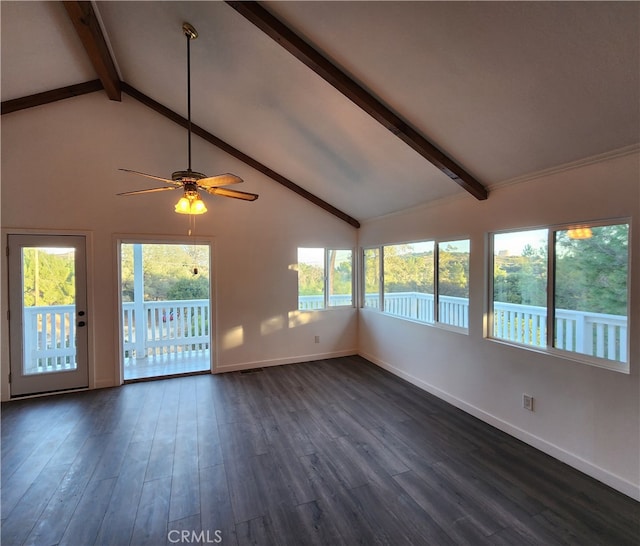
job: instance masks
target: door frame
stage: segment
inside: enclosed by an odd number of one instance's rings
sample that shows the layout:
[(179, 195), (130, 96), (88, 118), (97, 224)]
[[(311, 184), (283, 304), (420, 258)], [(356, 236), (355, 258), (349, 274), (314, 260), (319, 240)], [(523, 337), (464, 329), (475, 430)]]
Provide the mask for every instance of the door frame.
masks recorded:
[(210, 326), (209, 330), (210, 342), (210, 372), (215, 374), (218, 361), (218, 352), (217, 287), (217, 266), (215, 238), (207, 235), (195, 235), (191, 237), (178, 235), (136, 234), (122, 233), (113, 235), (114, 263), (114, 276), (116, 283), (115, 313), (118, 318), (118, 325), (115, 338), (118, 348), (118, 359), (116, 375), (116, 385), (124, 385), (123, 323), (122, 310), (121, 271), (121, 244), (183, 244), (187, 245), (200, 244), (209, 244), (209, 269), (210, 273), (209, 284), (209, 314)]
[[(1, 253), (0, 266), (3, 273), (0, 283), (0, 315), (3, 319), (0, 328), (0, 337), (2, 341), (0, 351), (0, 401), (8, 401), (12, 399), (9, 378), (11, 369), (10, 352), (10, 345), (13, 341), (10, 336), (8, 315), (9, 311), (9, 265), (7, 253), (9, 235), (58, 236), (81, 236), (85, 238), (85, 262), (87, 309), (94, 310), (94, 283), (93, 254), (94, 250), (93, 232), (84, 230), (40, 229), (14, 228), (4, 227), (0, 229), (0, 234), (4, 250)], [(88, 387), (80, 390), (86, 390), (95, 388), (95, 355), (94, 351), (95, 343), (95, 337), (94, 320), (88, 320), (87, 325), (87, 351)], [(20, 399), (47, 396), (69, 391), (55, 391), (57, 392), (19, 396)]]

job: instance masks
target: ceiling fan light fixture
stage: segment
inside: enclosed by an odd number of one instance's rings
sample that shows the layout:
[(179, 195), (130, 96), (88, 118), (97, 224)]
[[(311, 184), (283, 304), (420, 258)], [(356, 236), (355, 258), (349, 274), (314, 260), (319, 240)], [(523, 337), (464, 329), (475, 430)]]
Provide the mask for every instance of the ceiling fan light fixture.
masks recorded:
[(207, 212), (207, 209), (204, 203), (199, 196), (191, 203), (191, 214), (197, 215), (200, 214)]
[(197, 215), (203, 214), (208, 211), (199, 194), (191, 195), (186, 194), (175, 204), (175, 212), (180, 214)]

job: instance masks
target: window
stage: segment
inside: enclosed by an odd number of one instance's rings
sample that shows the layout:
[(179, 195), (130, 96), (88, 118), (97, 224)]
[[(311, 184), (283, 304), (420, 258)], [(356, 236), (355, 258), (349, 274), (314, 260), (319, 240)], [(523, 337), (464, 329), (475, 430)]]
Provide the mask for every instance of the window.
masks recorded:
[(324, 309), (328, 307), (353, 306), (353, 250), (314, 248), (298, 248), (298, 309), (303, 310)]
[(462, 328), (468, 328), (469, 284), (469, 263), (470, 241), (465, 239), (459, 241), (439, 242), (437, 258), (438, 268), (438, 281), (437, 285), (438, 311), (437, 319), (439, 323)]
[(547, 293), (547, 249), (548, 229), (496, 234), (493, 239), (493, 337), (539, 347), (546, 347)]
[(434, 262), (433, 255), (434, 245), (433, 241), (394, 245), (383, 246), (383, 275), (384, 297), (384, 311), (390, 314), (413, 319), (423, 322), (434, 322)]
[[(382, 309), (385, 313), (430, 324), (439, 324), (467, 330), (468, 326), (469, 282), (469, 262), (470, 240), (459, 240), (443, 242), (424, 241), (363, 249), (363, 277), (364, 295), (362, 306), (366, 308)], [(381, 284), (384, 290), (381, 295)]]
[(339, 250), (331, 249), (327, 250), (329, 275), (327, 279), (328, 307), (347, 306), (353, 306), (353, 277), (352, 250)]
[(300, 310), (313, 309), (320, 309), (325, 307), (325, 271), (324, 248), (298, 248), (298, 307)]
[(492, 316), (490, 337), (535, 347), (585, 355), (587, 362), (628, 372), (628, 366), (620, 367), (628, 361), (628, 331), (629, 223), (609, 224), (590, 223), (576, 227), (566, 226), (493, 235)]
[(380, 289), (380, 248), (369, 248), (364, 250), (363, 255), (363, 275), (364, 297), (363, 306), (366, 307), (380, 309), (380, 298), (381, 294)]
[(629, 224), (619, 224), (589, 227), (580, 231), (570, 229), (556, 230), (555, 235), (555, 324), (553, 344), (555, 348), (566, 350), (619, 362), (627, 362), (627, 335), (629, 256), (628, 250)]

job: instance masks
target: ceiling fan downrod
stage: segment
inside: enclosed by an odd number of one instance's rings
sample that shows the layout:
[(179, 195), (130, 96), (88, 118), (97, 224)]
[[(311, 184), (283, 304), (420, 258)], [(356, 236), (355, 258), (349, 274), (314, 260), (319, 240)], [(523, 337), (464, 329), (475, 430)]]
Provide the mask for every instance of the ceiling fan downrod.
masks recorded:
[(184, 22), (182, 26), (183, 31), (187, 39), (187, 100), (188, 122), (188, 172), (191, 172), (192, 159), (191, 148), (191, 133), (192, 129), (191, 116), (191, 86), (190, 53), (190, 41), (197, 38), (198, 34), (195, 28), (187, 22)]
[(175, 212), (183, 214), (194, 215), (203, 214), (207, 209), (200, 197), (199, 190), (210, 194), (249, 201), (253, 201), (259, 198), (257, 194), (228, 189), (223, 187), (229, 185), (243, 182), (242, 178), (230, 173), (219, 174), (214, 176), (209, 176), (192, 170), (192, 152), (191, 139), (192, 133), (191, 110), (191, 85), (190, 40), (197, 38), (199, 34), (191, 24), (185, 22), (182, 26), (183, 32), (187, 39), (187, 99), (188, 121), (187, 125), (188, 133), (188, 169), (173, 172), (170, 179), (128, 169), (119, 169), (121, 170), (163, 182), (168, 183), (168, 186), (119, 193), (118, 195), (131, 195), (179, 189), (183, 189), (183, 196), (176, 205)]

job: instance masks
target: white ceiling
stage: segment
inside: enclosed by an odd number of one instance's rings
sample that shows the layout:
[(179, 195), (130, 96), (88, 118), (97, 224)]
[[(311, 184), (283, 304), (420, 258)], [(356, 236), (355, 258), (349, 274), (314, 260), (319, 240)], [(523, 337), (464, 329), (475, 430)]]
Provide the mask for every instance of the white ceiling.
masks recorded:
[[(632, 2), (310, 2), (264, 2), (273, 13), (487, 186), (639, 143), (640, 139), (640, 3)], [(192, 43), (192, 118), (197, 124), (355, 218), (363, 220), (455, 194), (466, 192), (223, 2), (108, 2), (95, 3), (123, 81), (186, 117), (186, 40), (180, 27), (185, 20), (194, 25), (201, 36)], [(4, 2), (0, 3), (2, 28), (2, 101), (97, 78), (60, 2)]]

